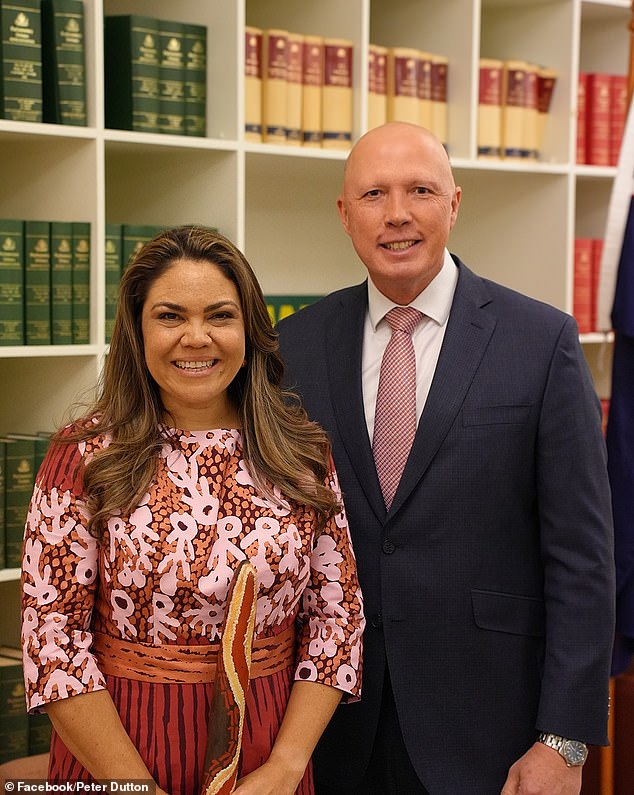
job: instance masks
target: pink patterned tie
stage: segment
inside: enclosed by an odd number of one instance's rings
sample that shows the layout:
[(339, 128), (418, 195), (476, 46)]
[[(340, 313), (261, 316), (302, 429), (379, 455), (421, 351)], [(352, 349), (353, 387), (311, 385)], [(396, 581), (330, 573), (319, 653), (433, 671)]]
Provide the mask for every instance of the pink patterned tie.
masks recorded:
[(373, 441), (373, 454), (386, 508), (389, 510), (400, 480), (416, 432), (416, 358), (411, 336), (423, 314), (412, 307), (395, 307), (384, 316), (392, 330), (392, 335), (385, 350), (381, 364), (376, 405)]

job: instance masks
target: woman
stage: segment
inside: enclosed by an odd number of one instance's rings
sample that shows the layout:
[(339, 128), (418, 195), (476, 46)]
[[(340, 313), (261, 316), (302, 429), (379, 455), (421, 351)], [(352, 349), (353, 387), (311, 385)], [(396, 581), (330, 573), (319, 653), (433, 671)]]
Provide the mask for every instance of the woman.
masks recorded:
[(204, 779), (208, 726), (214, 677), (229, 588), (242, 561), (250, 560), (257, 577), (251, 681), (247, 692), (238, 787), (238, 795), (312, 793), (311, 752), (340, 698), (358, 698), (361, 637), (364, 622), (354, 559), (325, 435), (279, 387), (283, 368), (261, 290), (246, 259), (226, 238), (203, 228), (183, 227), (159, 234), (139, 252), (122, 277), (118, 312), (98, 399), (80, 418), (58, 434), (39, 473), (27, 521), (23, 571), (23, 640), (28, 708), (46, 710), (54, 726), (49, 775), (51, 779), (154, 779), (161, 793), (197, 795)]

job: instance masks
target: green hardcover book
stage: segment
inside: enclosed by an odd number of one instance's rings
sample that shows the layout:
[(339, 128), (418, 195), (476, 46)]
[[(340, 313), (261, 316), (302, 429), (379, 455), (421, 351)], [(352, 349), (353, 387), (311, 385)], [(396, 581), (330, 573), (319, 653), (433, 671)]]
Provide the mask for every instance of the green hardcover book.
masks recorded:
[(108, 343), (111, 339), (115, 319), (122, 266), (122, 228), (121, 224), (106, 223), (105, 253), (105, 339)]
[(31, 756), (49, 752), (52, 732), (52, 726), (47, 714), (43, 712), (28, 715), (28, 755)]
[(42, 122), (42, 73), (40, 0), (3, 0), (0, 4), (0, 34), (1, 46), (0, 69), (0, 117), (16, 121)]
[(183, 135), (185, 131), (185, 72), (183, 52), (183, 23), (159, 20), (159, 95), (160, 99), (159, 112), (159, 133)]
[(125, 269), (132, 258), (141, 247), (152, 239), (162, 227), (154, 225), (124, 224), (122, 227), (122, 271)]
[(20, 220), (0, 219), (0, 345), (23, 345), (25, 340), (24, 329), (24, 223)]
[(41, 0), (42, 26), (43, 98), (43, 121), (53, 123), (86, 126), (87, 119), (85, 64), (85, 40), (84, 9), (82, 0)]
[(22, 545), (26, 518), (35, 480), (34, 474), (35, 444), (33, 440), (25, 439), (10, 439), (5, 436), (5, 528), (6, 540), (5, 544), (6, 566), (10, 568), (18, 568), (21, 564)]
[(24, 680), (21, 660), (3, 655), (0, 659), (0, 763), (28, 755), (28, 718), (26, 713)]
[(27, 345), (48, 345), (51, 341), (51, 272), (50, 249), (50, 223), (46, 221), (34, 221), (28, 220), (24, 222), (25, 245), (25, 336)]
[(74, 344), (88, 344), (90, 340), (90, 276), (91, 254), (90, 223), (84, 222), (72, 222), (72, 339)]
[(270, 318), (273, 325), (281, 320), (306, 306), (318, 301), (322, 296), (314, 295), (305, 296), (285, 295), (265, 296), (265, 298)]
[(106, 16), (104, 34), (104, 52), (105, 110), (106, 126), (117, 129), (133, 130), (139, 132), (158, 132), (159, 102), (159, 39), (158, 20), (148, 17), (136, 15)]
[(27, 434), (10, 432), (5, 435), (5, 439), (14, 440), (27, 440), (33, 442), (33, 455), (34, 483), (37, 478), (37, 474), (47, 452), (50, 442), (50, 434)]
[(207, 28), (201, 25), (185, 24), (183, 28), (185, 79), (185, 134), (192, 136), (206, 136), (207, 66)]
[(72, 329), (72, 226), (70, 222), (61, 222), (53, 221), (50, 227), (51, 255), (51, 339), (53, 345), (73, 344)]
[(6, 452), (6, 445), (4, 441), (0, 439), (0, 569), (6, 568), (6, 553), (5, 549), (6, 541), (5, 502), (5, 493), (6, 489), (5, 474), (6, 466), (5, 462)]

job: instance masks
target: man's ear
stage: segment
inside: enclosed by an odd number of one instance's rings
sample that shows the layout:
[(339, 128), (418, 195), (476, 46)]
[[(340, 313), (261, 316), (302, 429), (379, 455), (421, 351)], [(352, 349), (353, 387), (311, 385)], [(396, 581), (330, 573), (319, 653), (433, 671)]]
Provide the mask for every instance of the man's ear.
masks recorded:
[(340, 196), (337, 200), (337, 210), (342, 224), (347, 234), (349, 234), (348, 215), (346, 205), (344, 199)]

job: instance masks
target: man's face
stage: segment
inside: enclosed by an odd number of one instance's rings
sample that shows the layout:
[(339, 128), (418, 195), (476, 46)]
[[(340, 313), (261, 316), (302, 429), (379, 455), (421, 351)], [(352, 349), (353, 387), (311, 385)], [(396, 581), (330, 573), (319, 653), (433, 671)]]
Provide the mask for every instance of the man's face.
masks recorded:
[(409, 304), (440, 271), (449, 234), (456, 220), (462, 190), (455, 187), (447, 157), (440, 143), (420, 128), (404, 124), (391, 124), (373, 130), (357, 143), (347, 162), (343, 192), (337, 203), (339, 214), (344, 227), (376, 287), (395, 303)]

